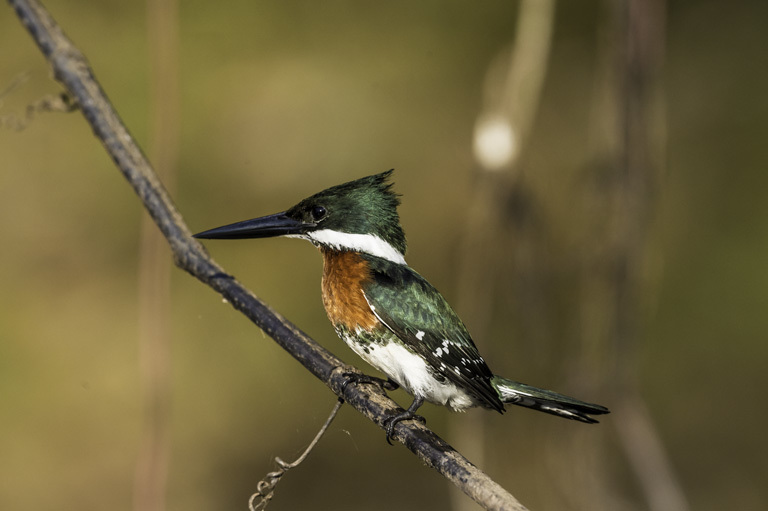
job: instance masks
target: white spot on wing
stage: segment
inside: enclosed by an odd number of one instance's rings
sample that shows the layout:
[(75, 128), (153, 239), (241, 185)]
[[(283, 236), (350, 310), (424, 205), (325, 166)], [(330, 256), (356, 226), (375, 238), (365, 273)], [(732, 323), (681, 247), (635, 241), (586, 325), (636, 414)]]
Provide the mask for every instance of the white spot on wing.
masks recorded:
[[(423, 331), (418, 331), (415, 336), (418, 340), (422, 341), (426, 333)], [(375, 307), (371, 306), (372, 309), (375, 309), (373, 308)]]

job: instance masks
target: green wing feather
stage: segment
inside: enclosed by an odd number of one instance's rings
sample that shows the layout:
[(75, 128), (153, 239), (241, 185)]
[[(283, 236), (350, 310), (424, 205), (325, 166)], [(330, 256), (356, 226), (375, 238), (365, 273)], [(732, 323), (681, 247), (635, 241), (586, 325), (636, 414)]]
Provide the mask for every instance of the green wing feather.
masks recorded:
[(363, 255), (371, 267), (372, 280), (367, 283), (364, 289), (365, 296), (377, 317), (414, 352), (425, 358), (436, 373), (464, 389), (486, 406), (504, 412), (504, 407), (491, 381), (494, 375), (480, 355), (465, 326), (447, 302), (432, 285), (412, 269), (375, 256)]

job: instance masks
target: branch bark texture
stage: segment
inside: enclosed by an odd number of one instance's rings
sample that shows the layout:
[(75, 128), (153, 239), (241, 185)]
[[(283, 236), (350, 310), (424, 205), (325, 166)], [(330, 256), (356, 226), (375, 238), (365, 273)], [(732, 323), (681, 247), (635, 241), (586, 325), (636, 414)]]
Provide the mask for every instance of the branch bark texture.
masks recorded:
[[(264, 303), (221, 268), (207, 253), (201, 244), (195, 240), (148, 161), (124, 125), (97, 81), (84, 55), (67, 37), (41, 3), (36, 0), (8, 0), (52, 67), (56, 78), (75, 100), (96, 135), (136, 193), (169, 244), (176, 265), (218, 292), (234, 307), (243, 313), (336, 394), (381, 428), (388, 417), (401, 409), (374, 385), (348, 386), (342, 396), (343, 372), (354, 370)], [(441, 473), (480, 505), (489, 510), (522, 511), (526, 509), (510, 494), (424, 425), (410, 421), (396, 425), (394, 438), (402, 443), (425, 463)]]

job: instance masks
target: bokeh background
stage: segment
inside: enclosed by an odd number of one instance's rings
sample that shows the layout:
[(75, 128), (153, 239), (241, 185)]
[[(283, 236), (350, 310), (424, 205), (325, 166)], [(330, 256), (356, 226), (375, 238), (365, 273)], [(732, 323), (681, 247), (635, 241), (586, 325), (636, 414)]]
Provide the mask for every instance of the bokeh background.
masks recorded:
[[(422, 409), (431, 426), (531, 509), (682, 510), (765, 509), (768, 504), (767, 379), (768, 339), (768, 4), (762, 1), (568, 2), (457, 1), (323, 2), (301, 1), (151, 2), (48, 0), (46, 5), (91, 62), (97, 77), (137, 140), (153, 159), (193, 232), (281, 210), (327, 186), (393, 167), (409, 244), (408, 260), (456, 306), (495, 372), (607, 405), (615, 412), (592, 427), (518, 408), (502, 416), (478, 410), (459, 416), (430, 405)], [(44, 112), (40, 100), (61, 90), (10, 7), (0, 15), (0, 206), (2, 242), (0, 309), (0, 509), (242, 509), (277, 455), (289, 461), (307, 445), (334, 404), (334, 395), (212, 291), (170, 265), (169, 254), (146, 227), (146, 215), (79, 113)], [(347, 407), (309, 458), (281, 482), (269, 509), (477, 509), (401, 446), (388, 447), (381, 431)], [(307, 243), (281, 239), (208, 243), (214, 257), (262, 298), (345, 360), (370, 371), (335, 337), (323, 313), (319, 290), (321, 259)], [(406, 405), (410, 398), (398, 390), (392, 397)]]

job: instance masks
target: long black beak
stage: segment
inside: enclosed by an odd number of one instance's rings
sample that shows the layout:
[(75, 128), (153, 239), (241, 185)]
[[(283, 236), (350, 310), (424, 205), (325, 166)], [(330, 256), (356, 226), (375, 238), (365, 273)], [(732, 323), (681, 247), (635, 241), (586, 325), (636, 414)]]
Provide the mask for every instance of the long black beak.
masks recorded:
[(235, 239), (262, 238), (286, 235), (297, 235), (304, 234), (308, 228), (314, 227), (314, 224), (304, 223), (293, 219), (287, 216), (285, 212), (234, 223), (205, 231), (194, 235), (195, 238), (212, 239)]

